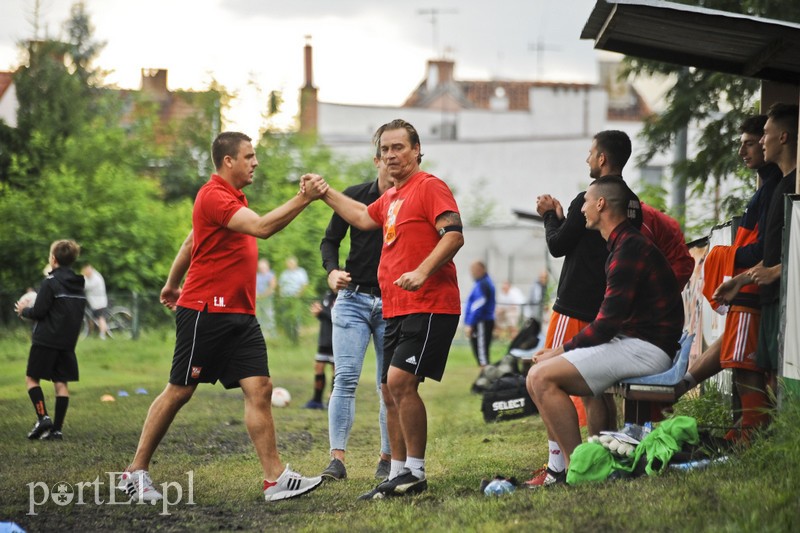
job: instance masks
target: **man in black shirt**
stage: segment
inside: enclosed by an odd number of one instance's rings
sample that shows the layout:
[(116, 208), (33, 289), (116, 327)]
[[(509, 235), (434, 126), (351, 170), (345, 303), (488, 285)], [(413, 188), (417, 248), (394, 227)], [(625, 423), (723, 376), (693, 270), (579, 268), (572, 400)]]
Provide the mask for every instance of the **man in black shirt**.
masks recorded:
[(780, 287), (783, 235), (785, 216), (785, 195), (795, 191), (798, 132), (798, 106), (778, 103), (769, 108), (768, 117), (760, 143), (763, 149), (765, 161), (777, 164), (784, 175), (776, 187), (768, 212), (764, 238), (763, 261), (747, 271), (722, 284), (713, 295), (714, 300), (728, 304), (745, 284), (754, 283), (760, 285), (761, 319), (756, 359), (759, 366), (768, 373), (770, 386), (775, 390), (778, 367), (778, 336), (780, 332)]
[[(377, 383), (380, 406), (379, 422), (381, 435), (381, 455), (375, 477), (383, 480), (390, 472), (390, 449), (386, 411), (381, 392), (381, 376), (385, 323), (383, 319), (381, 293), (378, 285), (377, 272), (383, 241), (382, 230), (363, 231), (349, 225), (342, 217), (334, 212), (320, 247), (324, 267), (328, 273), (328, 286), (339, 294), (332, 311), (335, 383), (328, 407), (331, 462), (322, 474), (325, 478), (338, 480), (346, 478), (345, 452), (355, 414), (355, 394), (369, 341), (372, 336), (377, 361)], [(344, 194), (366, 205), (371, 204), (393, 185), (385, 165), (377, 153), (374, 162), (379, 174), (377, 179), (347, 188)], [(350, 250), (344, 269), (340, 269), (339, 258), (340, 244), (350, 229)]]

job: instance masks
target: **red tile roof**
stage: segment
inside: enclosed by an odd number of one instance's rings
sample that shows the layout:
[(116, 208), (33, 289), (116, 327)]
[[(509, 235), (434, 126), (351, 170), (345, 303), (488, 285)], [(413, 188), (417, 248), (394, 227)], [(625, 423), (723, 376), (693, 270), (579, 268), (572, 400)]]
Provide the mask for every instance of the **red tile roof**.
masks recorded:
[(13, 82), (13, 72), (0, 71), (0, 98), (5, 94), (6, 90), (10, 87)]

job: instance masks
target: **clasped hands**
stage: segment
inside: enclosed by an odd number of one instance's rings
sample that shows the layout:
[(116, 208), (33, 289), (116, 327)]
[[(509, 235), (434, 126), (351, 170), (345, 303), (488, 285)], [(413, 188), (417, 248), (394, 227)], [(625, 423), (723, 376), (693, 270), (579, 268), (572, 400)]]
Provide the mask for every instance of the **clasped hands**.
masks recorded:
[(536, 205), (537, 212), (540, 216), (544, 216), (545, 213), (552, 210), (556, 212), (558, 219), (564, 219), (563, 208), (561, 203), (550, 195), (546, 194), (544, 195), (537, 196)]
[(324, 196), (328, 190), (329, 186), (322, 177), (316, 174), (308, 173), (301, 176), (300, 187), (298, 194), (310, 200), (316, 200)]

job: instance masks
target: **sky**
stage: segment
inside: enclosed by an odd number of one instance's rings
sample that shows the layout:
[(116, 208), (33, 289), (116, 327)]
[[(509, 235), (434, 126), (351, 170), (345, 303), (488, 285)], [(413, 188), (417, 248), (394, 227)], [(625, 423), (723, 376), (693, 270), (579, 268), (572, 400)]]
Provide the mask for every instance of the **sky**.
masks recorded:
[[(376, 105), (400, 105), (425, 76), (426, 60), (444, 55), (455, 61), (455, 76), (460, 79), (504, 79), (597, 82), (597, 56), (592, 42), (578, 39), (596, 0), (404, 0), (398, 3), (362, 0), (84, 0), (94, 28), (95, 39), (106, 43), (95, 64), (108, 72), (104, 83), (122, 88), (140, 88), (141, 68), (167, 68), (169, 89), (205, 89), (213, 79), (237, 95), (225, 117), (226, 127), (257, 135), (270, 91), (282, 90), (284, 101), (282, 112), (273, 125), (289, 128), (297, 111), (298, 90), (303, 84), (303, 47), (309, 34), (314, 54), (314, 85), (319, 88), (319, 100), (329, 102)], [(24, 59), (17, 44), (34, 36), (34, 0), (1, 0), (0, 5), (0, 70), (14, 70)], [(40, 0), (39, 37), (61, 38), (74, 0)], [(435, 25), (431, 23), (430, 10), (439, 10)], [(537, 43), (547, 50), (537, 54)]]

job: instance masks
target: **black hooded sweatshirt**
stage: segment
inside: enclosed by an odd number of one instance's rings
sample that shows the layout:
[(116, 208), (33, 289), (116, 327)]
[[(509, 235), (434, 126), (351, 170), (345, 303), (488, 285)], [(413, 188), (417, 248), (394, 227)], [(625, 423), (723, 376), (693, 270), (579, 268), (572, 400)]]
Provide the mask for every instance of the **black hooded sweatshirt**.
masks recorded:
[(33, 332), (32, 344), (60, 350), (73, 351), (75, 347), (81, 329), (86, 301), (84, 290), (85, 278), (75, 273), (68, 267), (57, 267), (42, 282), (37, 295), (34, 306), (26, 308), (21, 312), (22, 316), (36, 321)]

